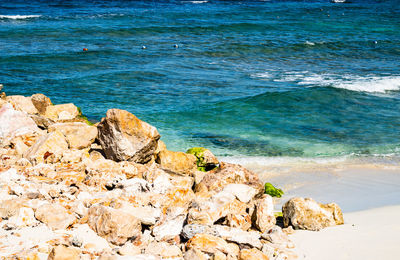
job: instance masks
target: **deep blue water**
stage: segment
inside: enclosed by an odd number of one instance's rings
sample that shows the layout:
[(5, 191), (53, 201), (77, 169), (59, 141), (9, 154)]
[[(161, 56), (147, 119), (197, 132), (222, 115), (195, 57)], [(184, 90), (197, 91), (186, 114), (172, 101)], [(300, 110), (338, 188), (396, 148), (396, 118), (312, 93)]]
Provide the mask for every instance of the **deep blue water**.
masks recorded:
[(296, 156), (305, 157), (382, 154), (400, 154), (400, 1), (354, 1), (344, 4), (336, 4), (324, 1), (117, 1), (0, 1), (0, 80), (8, 95), (16, 94), (29, 95), (40, 92), (50, 97), (54, 103), (74, 102), (90, 119), (100, 120), (108, 108), (124, 108), (158, 128), (169, 149), (184, 150), (193, 146), (209, 147), (219, 155), (277, 156)]

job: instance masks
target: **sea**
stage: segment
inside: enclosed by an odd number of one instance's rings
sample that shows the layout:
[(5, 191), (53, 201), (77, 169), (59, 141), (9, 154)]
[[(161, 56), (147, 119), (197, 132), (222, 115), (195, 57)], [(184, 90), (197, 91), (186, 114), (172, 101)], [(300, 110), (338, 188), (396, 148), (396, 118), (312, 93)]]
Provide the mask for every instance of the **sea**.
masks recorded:
[(156, 127), (170, 150), (183, 151), (196, 146), (206, 147), (219, 156), (230, 158), (263, 158), (269, 160), (284, 158), (322, 158), (364, 157), (395, 158), (400, 157), (400, 2), (396, 0), (353, 0), (342, 3), (333, 3), (328, 0), (292, 1), (275, 0), (267, 1), (220, 1), (216, 0), (170, 1), (30, 0), (0, 0), (0, 81), (7, 95), (30, 95), (43, 92), (56, 104), (72, 102), (77, 105), (90, 120), (99, 122), (109, 108), (125, 109)]

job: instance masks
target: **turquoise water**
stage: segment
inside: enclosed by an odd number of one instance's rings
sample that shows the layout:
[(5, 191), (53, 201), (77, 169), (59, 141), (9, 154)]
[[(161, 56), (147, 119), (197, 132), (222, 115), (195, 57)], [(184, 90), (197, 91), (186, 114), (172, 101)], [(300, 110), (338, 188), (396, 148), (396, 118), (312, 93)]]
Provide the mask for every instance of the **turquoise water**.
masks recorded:
[(169, 149), (184, 150), (193, 146), (207, 146), (217, 154), (225, 156), (264, 156), (331, 157), (347, 155), (398, 155), (400, 151), (400, 8), (398, 1), (354, 1), (344, 4), (335, 4), (327, 1), (143, 1), (41, 1), (0, 1), (0, 81), (8, 95), (15, 94), (30, 95), (38, 92), (47, 94), (54, 103), (74, 102), (91, 119), (99, 121), (109, 108), (125, 109), (157, 127)]

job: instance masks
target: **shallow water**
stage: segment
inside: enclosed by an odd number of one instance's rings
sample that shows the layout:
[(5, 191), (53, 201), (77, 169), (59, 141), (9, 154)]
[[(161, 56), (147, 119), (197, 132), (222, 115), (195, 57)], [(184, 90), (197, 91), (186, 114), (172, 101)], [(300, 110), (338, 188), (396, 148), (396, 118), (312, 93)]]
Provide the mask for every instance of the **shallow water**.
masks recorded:
[(157, 127), (170, 150), (184, 150), (193, 146), (207, 146), (217, 154), (225, 156), (312, 157), (334, 157), (352, 155), (400, 155), (400, 8), (397, 1), (353, 1), (347, 4), (334, 4), (327, 1), (99, 1), (42, 1), (0, 1), (0, 83), (4, 84), (7, 94), (31, 95), (38, 92), (47, 94), (55, 103), (73, 102), (78, 105), (90, 119), (100, 120), (108, 108), (126, 109)]

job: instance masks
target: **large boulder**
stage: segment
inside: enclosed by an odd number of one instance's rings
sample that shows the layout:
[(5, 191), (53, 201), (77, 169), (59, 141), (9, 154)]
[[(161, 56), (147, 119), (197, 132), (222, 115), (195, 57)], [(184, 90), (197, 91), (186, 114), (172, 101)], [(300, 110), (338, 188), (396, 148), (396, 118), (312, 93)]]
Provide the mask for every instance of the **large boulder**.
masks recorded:
[(159, 140), (160, 136), (156, 128), (147, 123), (142, 121), (132, 114), (124, 110), (115, 109), (111, 109), (107, 111), (106, 117), (102, 119), (98, 126), (98, 138), (107, 158), (117, 161), (133, 161), (139, 163), (145, 163), (151, 160), (153, 155), (157, 148), (157, 141)]
[(336, 203), (322, 204), (317, 202), (310, 198), (306, 198), (296, 197), (291, 199), (283, 205), (282, 209), (284, 224), (285, 227), (292, 226), (296, 229), (303, 229), (307, 230), (318, 231), (326, 227), (343, 224), (344, 222), (342, 213), (340, 207)]
[(239, 165), (221, 162), (217, 170), (214, 170), (207, 173), (200, 182), (195, 187), (196, 192), (215, 193), (223, 190), (227, 185), (232, 184), (244, 184), (249, 186), (253, 188), (257, 191), (256, 194), (262, 194), (264, 191), (263, 185), (256, 174), (244, 168), (243, 166)]
[(132, 214), (123, 211), (100, 205), (95, 205), (90, 208), (88, 214), (88, 225), (99, 235), (103, 237), (108, 240), (108, 241), (117, 245), (122, 245), (129, 239), (135, 239), (141, 235), (141, 229), (142, 229), (140, 220)]
[(82, 149), (90, 146), (94, 141), (97, 136), (97, 128), (94, 126), (90, 126), (85, 123), (77, 122), (71, 122), (69, 123), (57, 123), (49, 126), (48, 131), (50, 132), (59, 131), (64, 134), (69, 145), (69, 148), (74, 149)]
[(196, 170), (196, 158), (194, 155), (188, 154), (181, 152), (177, 152), (165, 150), (160, 152), (159, 151), (157, 158), (157, 163), (160, 164), (161, 168), (174, 172), (184, 174), (189, 174), (189, 175), (194, 171)]
[(61, 158), (64, 151), (68, 149), (68, 144), (66, 140), (64, 135), (59, 131), (55, 131), (46, 135), (39, 137), (35, 144), (24, 154), (24, 157), (28, 159), (31, 163), (35, 164), (45, 162), (47, 158), (51, 156), (57, 159)]
[(10, 140), (15, 137), (18, 136), (32, 133), (36, 133), (41, 131), (30, 117), (23, 112), (14, 110), (11, 104), (4, 104), (0, 109), (0, 143), (5, 142), (5, 140)]
[(34, 106), (30, 97), (20, 96), (21, 95), (17, 95), (13, 96), (10, 96), (6, 97), (6, 101), (12, 104), (16, 110), (22, 111), (29, 114), (36, 114), (39, 112), (38, 111), (35, 106)]
[(46, 117), (54, 121), (72, 120), (73, 119), (74, 119), (81, 114), (80, 113), (78, 109), (74, 104), (70, 103), (67, 104), (53, 105), (46, 106), (45, 118)]

